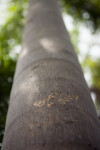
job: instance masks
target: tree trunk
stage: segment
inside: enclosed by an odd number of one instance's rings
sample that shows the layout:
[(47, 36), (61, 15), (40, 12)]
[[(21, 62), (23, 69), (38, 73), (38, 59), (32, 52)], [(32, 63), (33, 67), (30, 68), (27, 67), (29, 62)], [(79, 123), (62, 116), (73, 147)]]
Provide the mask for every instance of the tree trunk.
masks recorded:
[(83, 74), (79, 64), (68, 34), (62, 19), (60, 10), (56, 0), (31, 0), (29, 6), (26, 25), (23, 40), (22, 50), (19, 58), (16, 71), (12, 90), (10, 99), (10, 103), (7, 117), (5, 133), (4, 137), (2, 150), (79, 150), (93, 150), (100, 150), (100, 123), (97, 116), (90, 94), (89, 90), (83, 76)]

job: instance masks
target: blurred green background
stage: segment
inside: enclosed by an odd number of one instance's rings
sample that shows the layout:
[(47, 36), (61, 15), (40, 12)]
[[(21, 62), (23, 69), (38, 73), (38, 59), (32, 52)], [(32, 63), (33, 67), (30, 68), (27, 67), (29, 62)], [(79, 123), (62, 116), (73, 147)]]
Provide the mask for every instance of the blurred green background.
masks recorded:
[[(60, 4), (62, 8), (62, 14), (66, 26), (69, 31), (72, 42), (78, 55), (79, 60), (83, 69), (84, 74), (89, 86), (94, 103), (97, 111), (98, 117), (100, 117), (100, 51), (100, 16), (100, 0), (59, 0)], [(25, 17), (27, 13), (28, 4), (28, 0), (0, 0), (0, 143), (2, 143), (2, 140), (4, 132), (6, 116), (8, 108), (9, 102), (9, 97), (11, 88), (13, 81), (13, 79), (16, 63), (21, 47), (22, 35), (25, 22)]]

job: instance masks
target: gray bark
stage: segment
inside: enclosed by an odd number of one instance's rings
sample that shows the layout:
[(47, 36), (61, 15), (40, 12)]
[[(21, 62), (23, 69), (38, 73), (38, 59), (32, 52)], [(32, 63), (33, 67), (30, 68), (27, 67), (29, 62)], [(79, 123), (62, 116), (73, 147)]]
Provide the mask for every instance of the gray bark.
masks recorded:
[(27, 18), (23, 40), (22, 48), (17, 65), (14, 81), (10, 98), (10, 103), (7, 117), (5, 133), (4, 137), (2, 150), (67, 150), (77, 150), (100, 149), (100, 123), (97, 116), (90, 94), (89, 90), (86, 83), (76, 55), (68, 34), (62, 19), (60, 9), (58, 5), (57, 0), (31, 0), (29, 6)]

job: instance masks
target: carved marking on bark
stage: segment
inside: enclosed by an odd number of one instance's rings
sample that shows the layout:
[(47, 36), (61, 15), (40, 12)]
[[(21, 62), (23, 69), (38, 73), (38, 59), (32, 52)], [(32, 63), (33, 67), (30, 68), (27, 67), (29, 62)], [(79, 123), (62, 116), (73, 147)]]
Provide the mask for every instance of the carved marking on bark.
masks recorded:
[[(48, 97), (46, 97), (46, 98), (42, 100), (38, 100), (33, 103), (33, 105), (37, 107), (41, 107), (45, 105), (48, 107), (51, 107), (53, 104), (58, 103), (63, 104), (63, 105), (67, 103), (65, 102), (67, 102), (74, 99), (77, 101), (78, 101), (79, 97), (79, 96), (74, 94), (70, 94), (64, 97), (61, 96), (61, 93), (56, 91), (57, 92), (55, 92), (52, 94), (48, 95)], [(57, 99), (56, 102), (53, 100), (54, 98)]]

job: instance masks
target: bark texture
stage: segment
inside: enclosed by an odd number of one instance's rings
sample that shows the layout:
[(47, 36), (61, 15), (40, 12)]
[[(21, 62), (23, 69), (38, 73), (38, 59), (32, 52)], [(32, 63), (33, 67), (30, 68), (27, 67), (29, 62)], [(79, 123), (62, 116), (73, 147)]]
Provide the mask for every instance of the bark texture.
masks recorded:
[(85, 150), (100, 150), (100, 123), (97, 116), (93, 103), (91, 99), (90, 93), (86, 83), (76, 55), (74, 50), (62, 19), (60, 9), (58, 5), (57, 0), (30, 0), (25, 30), (23, 39), (22, 50), (18, 61), (13, 85), (10, 99), (10, 103), (7, 117), (5, 133), (2, 150), (78, 150), (76, 149)]

